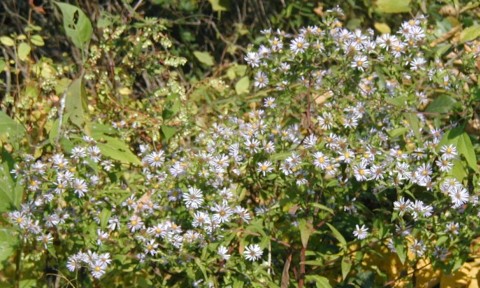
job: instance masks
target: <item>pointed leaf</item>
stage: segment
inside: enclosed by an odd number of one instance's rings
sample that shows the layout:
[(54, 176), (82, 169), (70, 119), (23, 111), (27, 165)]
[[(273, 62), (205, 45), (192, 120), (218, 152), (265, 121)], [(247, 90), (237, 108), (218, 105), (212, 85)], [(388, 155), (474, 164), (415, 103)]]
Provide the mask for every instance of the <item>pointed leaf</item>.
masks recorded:
[(326, 223), (328, 227), (329, 227), (332, 232), (333, 236), (340, 242), (341, 246), (345, 246), (348, 244), (343, 236), (335, 227), (328, 223)]
[(83, 49), (90, 40), (93, 32), (93, 28), (90, 21), (83, 11), (79, 8), (73, 5), (66, 3), (58, 2), (54, 2), (60, 9), (62, 13), (63, 17), (63, 22), (65, 31), (67, 35), (72, 41), (74, 45), (78, 48)]
[(302, 245), (305, 249), (307, 247), (309, 238), (311, 235), (313, 231), (313, 228), (311, 224), (309, 223), (304, 219), (300, 219), (298, 222), (299, 225), (298, 225), (300, 232), (301, 239)]
[(451, 97), (447, 95), (441, 95), (434, 99), (435, 100), (429, 104), (426, 110), (426, 112), (442, 113), (448, 113), (453, 108), (456, 103), (456, 100)]
[(72, 123), (78, 127), (83, 130), (84, 126), (86, 122), (86, 115), (85, 111), (86, 105), (86, 92), (81, 77), (73, 81), (69, 87), (67, 93), (65, 101), (65, 112), (67, 117)]
[(213, 58), (208, 52), (194, 51), (194, 56), (202, 63), (208, 66), (213, 66), (214, 64), (214, 60)]
[(410, 5), (411, 0), (376, 0), (375, 2), (377, 11), (383, 13), (395, 13), (410, 12), (410, 8), (409, 3)]
[(244, 94), (249, 92), (250, 81), (248, 77), (246, 76), (244, 77), (242, 77), (235, 85), (235, 90), (237, 94), (237, 95)]
[(140, 165), (142, 163), (135, 154), (131, 152), (130, 148), (123, 140), (116, 138), (108, 136), (97, 137), (92, 134), (93, 138), (98, 141), (97, 145), (101, 151), (103, 155), (119, 161), (123, 163), (130, 164)]
[(348, 275), (350, 271), (352, 266), (352, 262), (351, 260), (348, 256), (344, 256), (342, 259), (341, 265), (342, 277), (344, 281)]
[(27, 60), (31, 50), (31, 46), (24, 42), (23, 42), (19, 44), (18, 49), (18, 58), (23, 61)]
[(161, 126), (161, 131), (164, 138), (167, 141), (174, 136), (177, 130), (175, 127), (164, 125)]
[(474, 171), (479, 172), (478, 168), (476, 155), (470, 138), (468, 134), (464, 132), (459, 136), (457, 144), (457, 148), (458, 150), (465, 158), (469, 167), (473, 169)]
[(460, 38), (459, 36), (460, 42), (461, 44), (467, 42), (474, 40), (479, 37), (480, 37), (480, 25), (477, 24), (469, 27), (465, 29), (460, 33)]

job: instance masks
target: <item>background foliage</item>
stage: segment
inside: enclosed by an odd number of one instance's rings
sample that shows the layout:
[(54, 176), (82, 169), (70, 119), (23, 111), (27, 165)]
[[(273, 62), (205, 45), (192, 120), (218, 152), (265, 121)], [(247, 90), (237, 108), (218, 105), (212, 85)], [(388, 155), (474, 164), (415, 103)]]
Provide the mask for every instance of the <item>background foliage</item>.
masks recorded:
[[(92, 147), (81, 138), (88, 134), (100, 150), (102, 157), (114, 163), (112, 173), (95, 163), (73, 165), (78, 177), (88, 179), (94, 171), (104, 181), (96, 188), (114, 203), (126, 201), (130, 192), (148, 196), (150, 185), (160, 185), (138, 176), (147, 154), (142, 145), (148, 145), (152, 151), (167, 150), (168, 157), (180, 163), (189, 157), (188, 153), (176, 155), (174, 150), (202, 140), (202, 133), (224, 119), (222, 115), (243, 115), (250, 120), (257, 117), (247, 113), (259, 109), (259, 102), (269, 93), (254, 88), (255, 72), (245, 62), (245, 55), (267, 41), (266, 29), (280, 30), (297, 35), (303, 27), (319, 25), (327, 10), (339, 5), (346, 12), (339, 17), (345, 27), (351, 30), (372, 28), (378, 35), (398, 30), (403, 22), (421, 14), (427, 16), (426, 28), (430, 33), (428, 59), (438, 59), (465, 77), (459, 95), (437, 94), (425, 111), (438, 116), (431, 123), (457, 123), (460, 129), (448, 129), (443, 144), (455, 144), (463, 156), (454, 173), (473, 191), (478, 192), (477, 173), (478, 138), (480, 134), (478, 73), (480, 66), (478, 55), (467, 64), (462, 56), (478, 47), (480, 5), (475, 1), (388, 0), (334, 1), (187, 0), (113, 1), (25, 1), (7, 0), (0, 3), (0, 72), (0, 137), (1, 147), (0, 192), (0, 258), (1, 262), (0, 283), (17, 287), (79, 287), (115, 285), (158, 286), (208, 285), (195, 280), (208, 274), (224, 280), (230, 287), (303, 285), (361, 287), (380, 285), (451, 285), (471, 282), (467, 274), (478, 274), (476, 253), (469, 253), (471, 235), (461, 243), (466, 256), (451, 265), (449, 275), (412, 260), (408, 265), (394, 254), (374, 242), (359, 247), (348, 228), (341, 225), (353, 221), (330, 216), (332, 207), (318, 206), (311, 210), (333, 223), (313, 228), (307, 218), (298, 221), (296, 229), (285, 228), (284, 239), (272, 239), (269, 233), (280, 227), (269, 227), (267, 222), (255, 221), (236, 234), (221, 236), (232, 242), (230, 251), (242, 251), (257, 236), (262, 247), (271, 251), (283, 251), (274, 268), (280, 271), (292, 263), (294, 273), (273, 276), (260, 263), (250, 266), (238, 261), (240, 272), (231, 267), (224, 271), (221, 263), (210, 256), (219, 247), (212, 245), (201, 251), (202, 257), (191, 260), (188, 253), (167, 259), (174, 265), (161, 269), (161, 258), (138, 268), (133, 254), (143, 245), (125, 240), (124, 249), (115, 260), (117, 271), (101, 281), (90, 279), (86, 270), (80, 270), (74, 280), (66, 276), (65, 260), (70, 256), (67, 247), (74, 247), (85, 237), (93, 248), (97, 235), (96, 226), (106, 229), (113, 205), (107, 205), (97, 212), (89, 201), (78, 202), (78, 215), (97, 216), (99, 221), (82, 224), (86, 235), (76, 235), (70, 239), (54, 239), (53, 248), (43, 249), (40, 241), (26, 242), (10, 223), (8, 213), (22, 208), (21, 204), (38, 197), (30, 188), (35, 178), (26, 172), (33, 164), (62, 152), (70, 155), (76, 146)], [(273, 179), (236, 179), (247, 190), (237, 203), (258, 206), (269, 203), (271, 195), (262, 195), (261, 189), (277, 189), (278, 181)], [(299, 101), (290, 103), (285, 117), (270, 125), (305, 124), (305, 106)], [(305, 257), (307, 242), (321, 239), (326, 243), (315, 247), (322, 257), (305, 269)], [(301, 203), (297, 195), (282, 205), (281, 213), (269, 215), (290, 222), (296, 208), (292, 203)], [(400, 145), (407, 145), (400, 122), (396, 124), (393, 137), (401, 137)], [(59, 169), (51, 165), (47, 176), (50, 185)], [(196, 182), (189, 178), (179, 187), (168, 187), (185, 190)], [(303, 281), (302, 268), (308, 272), (307, 285)], [(187, 221), (189, 211), (185, 210), (179, 219)], [(377, 205), (371, 199), (363, 199), (363, 204)], [(415, 127), (415, 119), (406, 117), (408, 124)], [(383, 229), (382, 223), (374, 223), (376, 231)], [(288, 156), (279, 154), (274, 160), (284, 160)], [(26, 174), (15, 178), (11, 170)], [(392, 100), (388, 105), (399, 108), (400, 104)], [(304, 93), (294, 88), (290, 94)], [(309, 253), (310, 261), (318, 256)], [(266, 160), (259, 156), (254, 161)]]

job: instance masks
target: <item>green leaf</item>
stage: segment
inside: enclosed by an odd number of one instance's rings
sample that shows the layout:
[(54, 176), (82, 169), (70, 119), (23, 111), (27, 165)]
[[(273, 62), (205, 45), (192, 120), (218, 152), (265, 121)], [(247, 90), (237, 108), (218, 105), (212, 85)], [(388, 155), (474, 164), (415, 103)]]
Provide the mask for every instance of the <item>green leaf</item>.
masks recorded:
[(23, 42), (19, 44), (18, 49), (18, 58), (23, 61), (27, 60), (31, 50), (31, 46), (24, 42)]
[(315, 283), (317, 288), (330, 288), (332, 287), (328, 279), (328, 278), (322, 276), (316, 275), (306, 275), (305, 278), (307, 282), (311, 282)]
[(15, 236), (15, 232), (13, 229), (9, 228), (1, 228), (0, 231), (0, 268), (3, 268), (2, 265), (3, 262), (12, 256), (15, 251), (15, 246), (16, 246), (18, 242), (18, 238), (13, 236), (14, 234)]
[(474, 40), (479, 37), (480, 37), (480, 25), (477, 24), (469, 27), (463, 30), (460, 34), (459, 39), (461, 44), (467, 42)]
[(107, 227), (108, 221), (110, 218), (111, 214), (111, 210), (106, 208), (104, 208), (101, 212), (99, 216), (100, 220), (100, 223), (101, 229), (105, 229)]
[(452, 145), (457, 146), (458, 138), (463, 132), (464, 128), (463, 126), (459, 126), (449, 130), (445, 132), (442, 138), (437, 146), (437, 152), (439, 152), (441, 148), (445, 145)]
[(311, 224), (309, 223), (304, 219), (300, 219), (298, 222), (298, 227), (299, 227), (302, 245), (305, 249), (307, 247), (309, 238), (311, 235), (313, 231), (313, 228)]
[(409, 3), (410, 5), (411, 0), (377, 0), (375, 1), (376, 7), (375, 11), (382, 13), (395, 13), (410, 12), (410, 8)]
[(420, 127), (420, 123), (418, 118), (416, 114), (415, 116), (415, 113), (404, 113), (404, 115), (406, 119), (414, 133), (417, 140), (421, 140)]
[(341, 265), (342, 277), (344, 281), (348, 275), (350, 271), (352, 266), (352, 262), (351, 260), (348, 256), (344, 256), (342, 259)]
[(24, 127), (9, 117), (5, 112), (1, 111), (0, 112), (0, 139), (4, 138), (4, 137), (8, 138), (12, 138), (14, 140), (19, 140), (25, 136), (25, 131)]
[(391, 29), (388, 25), (388, 24), (380, 22), (375, 22), (374, 25), (375, 29), (381, 33), (382, 34), (389, 34), (391, 33)]
[(59, 7), (62, 12), (63, 16), (63, 23), (65, 31), (67, 35), (72, 41), (75, 46), (80, 49), (83, 49), (90, 40), (93, 32), (93, 28), (90, 21), (83, 11), (79, 8), (73, 5), (65, 3), (55, 1), (54, 3)]
[(444, 235), (442, 237), (441, 235), (435, 243), (436, 246), (439, 247), (444, 243), (446, 243), (449, 238), (448, 236)]
[(389, 131), (388, 132), (389, 136), (393, 138), (404, 135), (408, 130), (408, 129), (404, 127), (401, 127), (393, 129)]
[(405, 250), (405, 245), (400, 241), (395, 241), (394, 245), (397, 256), (398, 256), (401, 263), (404, 264), (407, 256), (407, 254)]
[(7, 36), (4, 36), (0, 37), (0, 43), (6, 46), (9, 46), (10, 47), (15, 45), (15, 43), (13, 39)]
[(235, 85), (235, 90), (237, 94), (237, 95), (244, 94), (248, 93), (249, 91), (250, 81), (247, 75), (246, 77), (242, 77)]
[(32, 288), (37, 286), (37, 280), (35, 279), (25, 279), (20, 281), (19, 286), (21, 288)]
[(324, 205), (317, 203), (311, 203), (311, 207), (312, 206), (321, 210), (328, 212), (333, 215), (334, 213), (334, 211), (330, 208)]
[(474, 170), (475, 172), (479, 172), (477, 164), (477, 160), (474, 148), (473, 147), (471, 140), (469, 136), (466, 132), (463, 132), (458, 138), (457, 146), (458, 152), (464, 156), (467, 162), (468, 166)]
[(347, 245), (347, 243), (344, 237), (343, 236), (335, 227), (328, 223), (326, 223), (328, 227), (329, 227), (332, 232), (333, 236), (340, 242), (341, 246), (346, 247)]
[(70, 120), (76, 126), (83, 130), (86, 122), (86, 93), (85, 88), (82, 81), (82, 78), (78, 78), (73, 81), (69, 87), (67, 93), (65, 101), (65, 108), (66, 118)]
[(453, 163), (453, 167), (449, 174), (450, 175), (457, 179), (457, 180), (461, 182), (468, 176), (465, 165), (464, 165), (462, 161), (458, 159), (454, 159), (452, 163)]
[(108, 136), (103, 136), (99, 137), (92, 133), (92, 137), (98, 142), (97, 145), (101, 151), (104, 156), (109, 157), (115, 160), (117, 160), (123, 163), (130, 164), (140, 165), (142, 163), (135, 154), (131, 152), (130, 148), (125, 142), (120, 139)]
[(90, 126), (91, 136), (95, 139), (101, 139), (101, 137), (106, 136), (115, 136), (118, 134), (117, 132), (112, 126), (99, 123), (92, 123), (91, 128)]
[(45, 43), (42, 37), (43, 36), (41, 36), (37, 34), (33, 35), (30, 39), (30, 41), (33, 45), (38, 46), (40, 47), (45, 45)]
[(392, 97), (385, 98), (385, 102), (386, 102), (397, 107), (402, 108), (406, 106), (406, 103), (408, 99), (406, 96), (398, 96), (400, 97), (390, 98)]
[(22, 186), (16, 184), (10, 173), (9, 166), (7, 162), (3, 162), (0, 166), (0, 212), (4, 212), (9, 210), (13, 208), (18, 208), (20, 205), (23, 193)]
[(431, 103), (430, 103), (426, 109), (426, 112), (441, 113), (448, 113), (454, 106), (457, 103), (456, 100), (451, 97), (447, 95), (440, 95)]
[(167, 141), (174, 136), (177, 130), (175, 127), (164, 125), (161, 126), (161, 131), (164, 138)]
[(213, 58), (208, 52), (194, 51), (194, 56), (202, 63), (208, 66), (213, 66), (214, 64), (214, 60)]
[(210, 3), (212, 7), (212, 10), (216, 12), (227, 11), (227, 8), (221, 5), (221, 0), (209, 0)]

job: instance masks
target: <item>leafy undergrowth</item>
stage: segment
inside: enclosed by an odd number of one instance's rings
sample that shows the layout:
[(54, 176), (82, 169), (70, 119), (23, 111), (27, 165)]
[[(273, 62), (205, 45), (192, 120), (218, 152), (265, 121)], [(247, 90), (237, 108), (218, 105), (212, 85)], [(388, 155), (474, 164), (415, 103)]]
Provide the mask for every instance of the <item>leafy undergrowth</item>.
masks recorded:
[[(478, 286), (479, 188), (478, 148), (480, 87), (478, 78), (480, 50), (478, 23), (468, 15), (478, 7), (466, 5), (456, 15), (470, 25), (463, 28), (453, 20), (431, 26), (424, 15), (401, 22), (395, 32), (385, 23), (375, 22), (376, 30), (352, 28), (341, 8), (313, 10), (319, 22), (294, 32), (266, 28), (243, 53), (244, 62), (220, 65), (203, 77), (186, 79), (185, 66), (193, 67), (176, 47), (176, 40), (169, 35), (169, 21), (157, 18), (142, 18), (131, 5), (126, 19), (105, 12), (94, 24), (83, 10), (67, 3), (53, 2), (51, 7), (59, 16), (74, 52), (75, 63), (36, 56), (49, 41), (41, 36), (43, 28), (29, 23), (22, 34), (0, 36), (5, 53), (0, 65), (5, 76), (6, 93), (0, 114), (1, 165), (0, 170), (0, 238), (1, 282), (16, 287), (338, 287), (452, 287), (463, 285)], [(400, 13), (410, 9), (409, 1), (384, 1), (376, 2), (376, 13)], [(208, 52), (196, 50), (191, 53), (203, 68), (215, 66), (215, 58)], [(220, 2), (210, 1), (215, 12), (223, 11)]]

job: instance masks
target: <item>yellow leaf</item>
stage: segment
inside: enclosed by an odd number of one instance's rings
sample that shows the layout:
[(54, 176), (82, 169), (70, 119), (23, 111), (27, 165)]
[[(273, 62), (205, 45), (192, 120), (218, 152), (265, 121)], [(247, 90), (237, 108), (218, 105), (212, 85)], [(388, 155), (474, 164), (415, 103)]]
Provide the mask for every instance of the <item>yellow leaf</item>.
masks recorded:
[(389, 34), (391, 33), (391, 29), (390, 28), (386, 23), (375, 22), (374, 25), (375, 29), (381, 33), (384, 34)]

